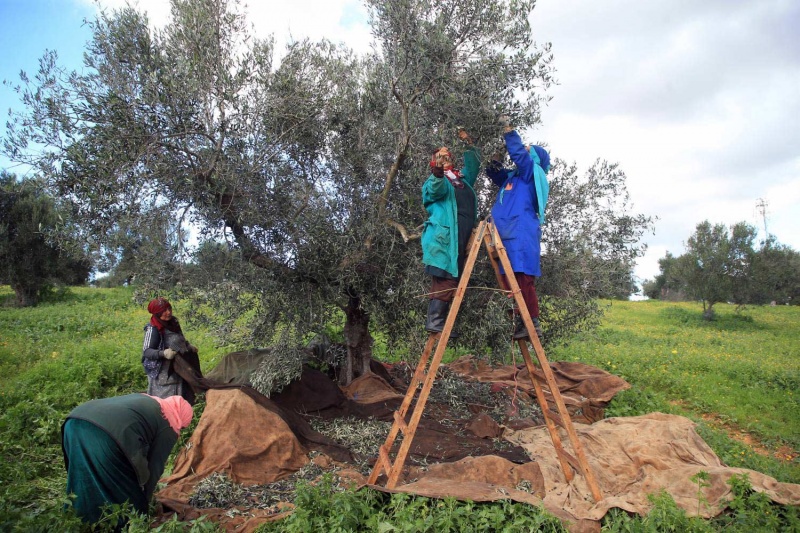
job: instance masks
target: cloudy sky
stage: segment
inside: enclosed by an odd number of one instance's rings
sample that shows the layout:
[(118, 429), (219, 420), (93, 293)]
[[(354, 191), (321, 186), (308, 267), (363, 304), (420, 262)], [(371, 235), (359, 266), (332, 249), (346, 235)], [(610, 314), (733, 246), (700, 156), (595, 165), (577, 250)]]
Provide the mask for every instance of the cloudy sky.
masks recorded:
[[(649, 249), (635, 271), (640, 278), (651, 278), (658, 273), (657, 260), (668, 251), (680, 255), (686, 240), (701, 220), (730, 225), (743, 220), (757, 227), (761, 238), (765, 228), (781, 242), (800, 251), (800, 217), (794, 211), (800, 200), (800, 74), (800, 2), (793, 0), (604, 0), (539, 0), (531, 18), (535, 40), (552, 43), (559, 85), (550, 90), (553, 99), (543, 113), (543, 125), (526, 135), (549, 144), (552, 155), (577, 164), (583, 171), (599, 158), (619, 163), (627, 175), (634, 211), (658, 217), (655, 234), (645, 236)], [(17, 81), (20, 69), (33, 73), (45, 48), (57, 50), (64, 65), (80, 69), (82, 49), (89, 36), (82, 19), (93, 17), (95, 5), (91, 0), (0, 0), (0, 79)], [(371, 38), (365, 10), (358, 0), (294, 0), (290, 2), (252, 1), (248, 12), (258, 35), (274, 33), (279, 43), (308, 36), (343, 41), (356, 50), (366, 49)], [(170, 12), (164, 0), (139, 0), (138, 7), (147, 10), (154, 24), (163, 24)], [(0, 87), (0, 111), (19, 106), (13, 92), (6, 86)], [(101, 6), (120, 6), (121, 0), (101, 0)], [(764, 216), (756, 206), (763, 200)], [(9, 163), (0, 157), (0, 168)]]

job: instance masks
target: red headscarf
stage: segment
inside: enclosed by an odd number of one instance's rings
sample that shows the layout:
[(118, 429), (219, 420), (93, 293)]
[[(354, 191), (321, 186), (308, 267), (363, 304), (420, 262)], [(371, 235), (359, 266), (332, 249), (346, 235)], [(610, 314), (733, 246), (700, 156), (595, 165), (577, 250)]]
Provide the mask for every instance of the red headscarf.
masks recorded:
[(158, 297), (150, 301), (147, 309), (151, 316), (150, 324), (157, 328), (159, 332), (163, 332), (164, 328), (166, 328), (173, 332), (180, 333), (182, 332), (178, 321), (173, 317), (168, 321), (162, 321), (159, 316), (169, 309), (170, 311), (172, 307), (169, 301), (162, 297)]
[(162, 414), (169, 423), (171, 428), (179, 435), (182, 428), (188, 427), (192, 420), (193, 415), (193, 411), (192, 407), (187, 400), (180, 396), (170, 396), (164, 399), (154, 396), (147, 395), (159, 402)]

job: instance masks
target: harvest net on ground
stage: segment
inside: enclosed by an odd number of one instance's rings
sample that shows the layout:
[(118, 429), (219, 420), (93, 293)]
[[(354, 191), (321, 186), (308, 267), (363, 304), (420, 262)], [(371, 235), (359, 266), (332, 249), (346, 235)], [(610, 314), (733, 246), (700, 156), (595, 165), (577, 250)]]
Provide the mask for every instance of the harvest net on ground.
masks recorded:
[[(686, 418), (658, 413), (637, 417), (603, 419), (603, 409), (618, 392), (630, 386), (622, 379), (587, 364), (565, 362), (550, 364), (604, 498), (596, 503), (580, 474), (567, 483), (542, 419), (526, 368), (512, 365), (492, 366), (469, 355), (441, 367), (409, 453), (400, 483), (393, 491), (477, 501), (505, 499), (540, 505), (577, 528), (593, 529), (612, 506), (645, 515), (651, 505), (646, 495), (666, 490), (687, 513), (710, 517), (722, 511), (730, 490), (726, 482), (732, 476), (746, 471), (754, 488), (782, 504), (800, 504), (800, 486), (780, 482), (757, 472), (726, 467), (694, 430), (694, 423)], [(187, 445), (180, 452), (165, 487), (156, 495), (167, 512), (177, 512), (184, 520), (206, 515), (229, 529), (249, 530), (266, 521), (278, 519), (290, 512), (297, 482), (316, 482), (322, 475), (337, 488), (363, 487), (390, 428), (393, 415), (403, 399), (413, 369), (403, 363), (388, 365), (372, 361), (372, 371), (341, 388), (327, 374), (304, 365), (297, 377), (266, 396), (249, 385), (250, 376), (269, 367), (262, 359), (274, 356), (273, 349), (231, 353), (204, 378), (195, 365), (179, 360), (175, 368), (200, 390), (206, 390), (206, 407)], [(709, 474), (708, 485), (700, 491), (691, 478), (701, 471)]]

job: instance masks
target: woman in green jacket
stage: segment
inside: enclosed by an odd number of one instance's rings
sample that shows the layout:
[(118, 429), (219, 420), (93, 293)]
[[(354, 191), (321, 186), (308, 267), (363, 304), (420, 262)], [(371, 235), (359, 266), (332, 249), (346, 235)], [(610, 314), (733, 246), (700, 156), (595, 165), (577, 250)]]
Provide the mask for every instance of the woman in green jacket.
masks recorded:
[(101, 518), (103, 505), (130, 502), (135, 510), (146, 515), (156, 484), (161, 476), (168, 458), (181, 430), (191, 423), (193, 411), (188, 402), (180, 396), (171, 396), (164, 399), (143, 394), (130, 395), (93, 400), (78, 406), (69, 414), (62, 427), (62, 446), (67, 472), (67, 493), (75, 495), (73, 506), (78, 516), (88, 523), (96, 523)]
[(441, 147), (433, 156), (430, 162), (431, 174), (422, 186), (422, 200), (429, 217), (424, 226), (421, 239), (425, 272), (432, 277), (432, 284), (426, 322), (426, 330), (433, 333), (442, 331), (466, 258), (466, 247), (477, 218), (477, 200), (473, 187), (479, 172), (480, 157), (466, 131), (461, 129), (458, 137), (468, 145), (465, 152), (463, 169), (459, 172), (453, 165), (453, 156), (447, 147)]

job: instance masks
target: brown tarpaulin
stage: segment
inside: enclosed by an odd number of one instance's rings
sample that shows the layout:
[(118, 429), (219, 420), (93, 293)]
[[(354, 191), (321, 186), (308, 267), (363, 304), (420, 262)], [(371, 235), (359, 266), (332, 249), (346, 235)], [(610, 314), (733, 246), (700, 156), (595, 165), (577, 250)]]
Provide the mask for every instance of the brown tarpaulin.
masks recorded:
[[(572, 483), (567, 484), (554, 454), (549, 434), (544, 428), (531, 428), (507, 435), (507, 439), (524, 447), (540, 466), (545, 485), (544, 505), (549, 510), (561, 510), (576, 519), (600, 520), (611, 507), (618, 507), (639, 514), (646, 514), (651, 507), (646, 496), (665, 490), (688, 515), (708, 518), (720, 514), (731, 494), (726, 481), (734, 474), (747, 473), (755, 490), (767, 494), (773, 501), (783, 504), (800, 505), (800, 485), (778, 482), (773, 478), (751, 470), (726, 467), (696, 432), (694, 422), (684, 417), (653, 412), (645, 416), (606, 419), (591, 425), (576, 424), (576, 430), (604, 497), (600, 503), (593, 502), (588, 489), (581, 476), (576, 476)], [(690, 478), (700, 471), (710, 474), (710, 486), (701, 490), (705, 503), (698, 500), (698, 485)]]
[[(599, 530), (599, 521), (612, 506), (645, 515), (651, 507), (646, 495), (666, 490), (689, 515), (714, 516), (722, 511), (730, 493), (726, 480), (736, 473), (748, 472), (752, 486), (780, 504), (800, 505), (800, 485), (781, 483), (758, 472), (725, 467), (694, 430), (694, 423), (686, 418), (658, 413), (637, 417), (605, 419), (590, 425), (577, 423), (575, 427), (605, 499), (597, 504), (580, 475), (567, 484), (544, 426), (517, 430), (491, 424), (482, 413), (463, 424), (473, 430), (456, 435), (438, 422), (441, 406), (429, 405), (425, 412), (438, 414), (421, 422), (403, 478), (411, 482), (388, 492), (408, 492), (425, 496), (488, 501), (504, 498), (531, 504), (543, 504), (547, 510), (570, 523), (574, 532)], [(342, 392), (320, 373), (307, 370), (299, 383), (292, 384), (272, 402), (248, 387), (208, 391), (206, 408), (187, 448), (179, 454), (172, 474), (166, 481), (168, 486), (157, 494), (159, 500), (187, 520), (205, 513), (231, 531), (250, 531), (262, 522), (282, 517), (261, 511), (239, 510), (246, 515), (230, 516), (220, 509), (199, 510), (187, 505), (195, 483), (212, 472), (226, 472), (234, 481), (246, 484), (265, 484), (281, 479), (308, 462), (307, 450), (332, 451), (339, 461), (348, 459), (339, 445), (312, 430), (295, 409), (320, 407), (315, 416), (374, 416), (388, 419), (406, 392), (394, 389), (386, 379), (370, 375), (355, 381)], [(557, 382), (576, 419), (602, 416), (602, 409), (617, 392), (628, 387), (626, 382), (599, 369), (578, 363), (552, 363)], [(512, 366), (493, 368), (466, 357), (448, 366), (468, 378), (496, 383), (500, 388), (532, 389), (525, 370)], [(503, 439), (517, 446), (494, 454), (490, 436), (502, 431)], [(709, 487), (702, 489), (702, 501), (698, 501), (698, 485), (689, 478), (701, 471), (709, 473)], [(415, 451), (442, 462), (424, 467), (412, 460)], [(351, 468), (347, 476), (360, 484), (366, 480)], [(529, 456), (520, 461), (515, 451), (523, 447)], [(201, 380), (194, 380), (199, 387), (213, 384)]]
[(224, 473), (235, 482), (247, 485), (260, 484), (284, 478), (308, 463), (308, 450), (304, 448), (287, 423), (279, 416), (254, 400), (251, 396), (238, 389), (207, 390), (206, 407), (196, 428), (186, 446), (179, 452), (171, 475), (161, 481), (168, 485), (156, 494), (159, 501), (165, 508), (177, 511), (183, 520), (191, 520), (203, 515), (225, 526), (227, 531), (251, 531), (263, 522), (282, 517), (266, 510), (248, 510), (237, 516), (227, 516), (224, 509), (196, 509), (188, 503), (195, 485), (210, 474), (217, 472)]
[[(576, 362), (550, 362), (560, 392), (574, 423), (592, 423), (603, 418), (604, 408), (617, 393), (631, 387), (626, 381), (619, 377), (592, 366)], [(500, 387), (519, 388), (535, 399), (534, 389), (527, 369), (523, 366), (506, 365), (498, 367), (490, 367), (487, 363), (472, 356), (465, 356), (445, 366), (456, 372), (473, 380), (494, 383)], [(553, 401), (551, 395), (545, 390), (549, 402)]]

